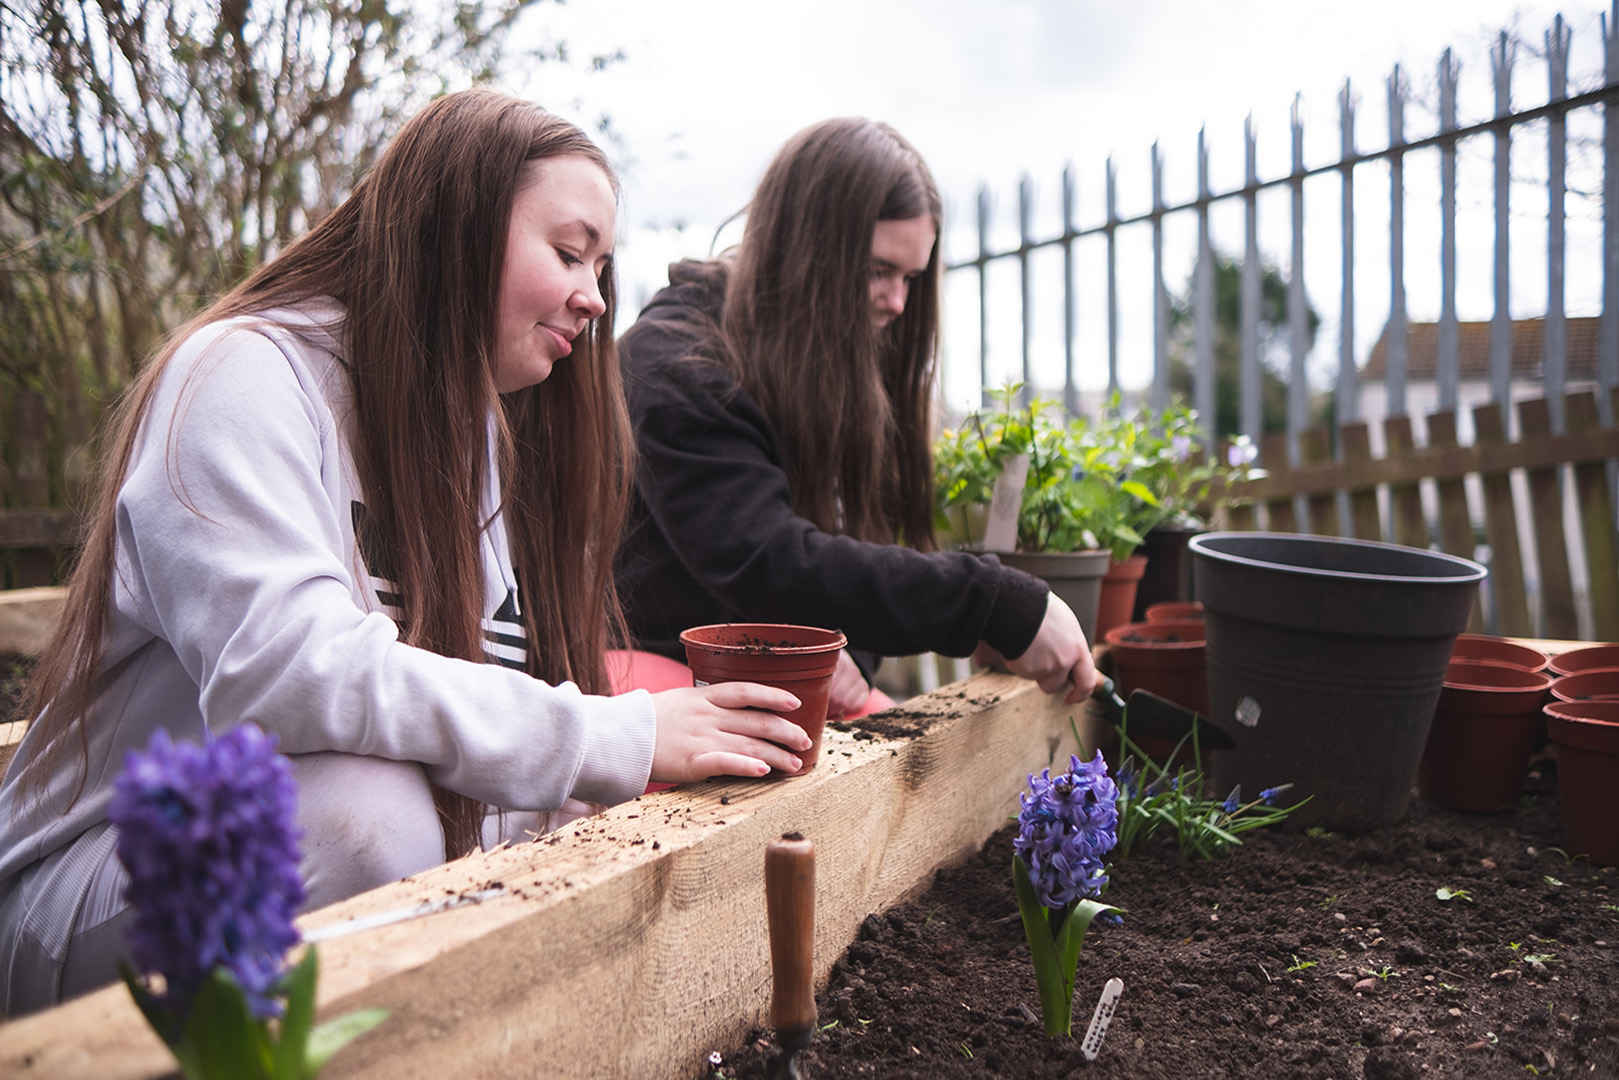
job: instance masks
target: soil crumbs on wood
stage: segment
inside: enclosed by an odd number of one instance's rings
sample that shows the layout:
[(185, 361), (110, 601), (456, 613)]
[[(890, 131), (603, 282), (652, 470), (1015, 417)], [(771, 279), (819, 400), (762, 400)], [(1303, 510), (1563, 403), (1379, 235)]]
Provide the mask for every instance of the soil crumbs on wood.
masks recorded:
[[(1518, 808), (1494, 815), (1463, 815), (1414, 800), (1400, 825), (1357, 836), (1282, 828), (1252, 832), (1228, 859), (1184, 861), (1163, 836), (1115, 864), (1105, 900), (1128, 910), (1118, 925), (1093, 924), (1080, 959), (1072, 1037), (1046, 1038), (1040, 1021), (1037, 989), (1010, 883), (1012, 827), (1002, 829), (964, 866), (941, 871), (921, 898), (868, 917), (818, 998), (819, 1030), (798, 1061), (806, 1077), (965, 1078), (1321, 1078), (1381, 1080), (1553, 1076), (1619, 1079), (1619, 872), (1563, 856), (1554, 762), (1537, 757)], [(776, 1053), (770, 1031), (758, 1031), (706, 1075), (753, 1080), (767, 1076)], [(1108, 978), (1121, 978), (1125, 988), (1098, 1058), (1087, 1065), (1079, 1045)]]

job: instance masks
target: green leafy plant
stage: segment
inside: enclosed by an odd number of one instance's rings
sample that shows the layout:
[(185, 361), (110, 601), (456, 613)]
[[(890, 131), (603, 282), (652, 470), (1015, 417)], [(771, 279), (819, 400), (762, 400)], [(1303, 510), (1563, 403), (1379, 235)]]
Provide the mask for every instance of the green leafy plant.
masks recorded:
[(1448, 901), (1456, 899), (1472, 903), (1473, 899), (1467, 889), (1454, 889), (1447, 887), (1442, 887), (1435, 891), (1437, 899), (1441, 901)]
[(1200, 743), (1194, 726), (1166, 758), (1171, 763), (1181, 760), (1181, 748), (1191, 745), (1192, 766), (1179, 765), (1172, 774), (1169, 766), (1154, 760), (1129, 738), (1128, 706), (1118, 727), (1121, 761), (1117, 770), (1119, 815), (1117, 857), (1124, 857), (1161, 829), (1173, 834), (1180, 854), (1208, 859), (1224, 856), (1241, 843), (1240, 834), (1280, 822), (1310, 798), (1287, 808), (1276, 803), (1293, 785), (1284, 784), (1262, 791), (1256, 799), (1243, 800), (1240, 785), (1222, 799), (1206, 796)]
[(1300, 972), (1308, 969), (1317, 966), (1317, 962), (1308, 960), (1301, 961), (1296, 954), (1292, 954), (1293, 964), (1284, 970), (1289, 973)]
[(969, 414), (959, 426), (942, 432), (934, 446), (937, 525), (943, 534), (966, 546), (978, 542), (997, 480), (1012, 458), (1027, 454), (1029, 464), (1019, 506), (1017, 541), (1019, 550), (1046, 552), (1108, 549), (1116, 560), (1126, 559), (1143, 541), (1144, 533), (1161, 523), (1200, 524), (1212, 492), (1227, 500), (1231, 483), (1264, 474), (1254, 467), (1254, 448), (1248, 440), (1239, 440), (1223, 463), (1202, 447), (1206, 439), (1193, 410), (1179, 403), (1159, 412), (1143, 409), (1125, 412), (1116, 393), (1100, 419), (1070, 418), (1055, 401), (1036, 398), (1021, 406), (1018, 402), (1022, 386), (1014, 383), (990, 392), (994, 407)]
[(1400, 974), (1389, 966), (1385, 965), (1379, 969), (1372, 972), (1372, 975), (1382, 981), (1386, 981), (1391, 978), (1398, 978)]

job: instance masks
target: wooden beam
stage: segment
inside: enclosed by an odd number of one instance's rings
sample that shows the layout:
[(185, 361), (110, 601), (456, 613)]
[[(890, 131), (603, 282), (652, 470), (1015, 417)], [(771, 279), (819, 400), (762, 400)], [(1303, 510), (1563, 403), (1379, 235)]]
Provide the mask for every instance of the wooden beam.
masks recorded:
[(62, 611), (66, 596), (66, 588), (45, 586), (24, 589), (0, 590), (0, 657), (13, 656), (38, 657), (53, 631)]
[(0, 513), (0, 548), (24, 548), (77, 545), (81, 541), (83, 518), (79, 511), (58, 509), (2, 509)]
[[(530, 843), (468, 858), (305, 916), (306, 931), (431, 902), (483, 894), (482, 901), (321, 941), (321, 1016), (377, 1005), (393, 1011), (385, 1025), (333, 1059), (325, 1078), (562, 1077), (696, 1077), (707, 1054), (768, 1025), (770, 973), (762, 872), (765, 844), (785, 832), (798, 830), (815, 843), (817, 864), (815, 968), (820, 985), (865, 918), (922, 889), (939, 867), (961, 861), (1013, 815), (1028, 772), (1065, 762), (1075, 746), (1070, 717), (1096, 746), (1087, 712), (1008, 674), (981, 673), (882, 714), (918, 732), (896, 740), (830, 731), (821, 763), (808, 775), (792, 779), (712, 781), (642, 797)], [(166, 1074), (171, 1062), (120, 985), (0, 1027), (0, 1075), (19, 1080), (141, 1080)]]

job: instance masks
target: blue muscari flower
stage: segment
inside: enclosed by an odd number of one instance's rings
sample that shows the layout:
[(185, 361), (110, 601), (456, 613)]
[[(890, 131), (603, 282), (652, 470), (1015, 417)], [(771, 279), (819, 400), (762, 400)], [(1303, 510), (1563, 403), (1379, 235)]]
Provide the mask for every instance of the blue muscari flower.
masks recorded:
[(1228, 814), (1235, 813), (1240, 805), (1240, 784), (1228, 796), (1223, 805), (1224, 812)]
[(1133, 797), (1139, 794), (1139, 782), (1133, 758), (1127, 758), (1117, 771), (1117, 790), (1121, 796)]
[(1293, 785), (1289, 784), (1271, 788), (1265, 789), (1261, 792), (1260, 797), (1263, 803), (1268, 806), (1274, 806), (1282, 794), (1283, 794)]
[(287, 760), (275, 752), (275, 738), (246, 723), (203, 745), (173, 742), (161, 728), (154, 734), (145, 752), (131, 751), (115, 787), (108, 815), (118, 830), (117, 852), (130, 877), (125, 896), (136, 913), (129, 934), (135, 968), (142, 972), (162, 972), (166, 985), (164, 1000), (183, 1018), (193, 996), (215, 967), (223, 966), (235, 977), (256, 1017), (279, 1015), (281, 1003), (271, 996), (287, 951), (301, 939), (293, 921), (305, 897), (296, 824), (297, 789)]
[(1049, 769), (1029, 777), (1030, 794), (1020, 794), (1019, 830), (1013, 848), (1023, 860), (1036, 893), (1044, 907), (1062, 909), (1080, 899), (1099, 895), (1108, 883), (1103, 856), (1116, 845), (1118, 791), (1099, 752), (1088, 764), (1071, 755), (1070, 771), (1052, 779)]

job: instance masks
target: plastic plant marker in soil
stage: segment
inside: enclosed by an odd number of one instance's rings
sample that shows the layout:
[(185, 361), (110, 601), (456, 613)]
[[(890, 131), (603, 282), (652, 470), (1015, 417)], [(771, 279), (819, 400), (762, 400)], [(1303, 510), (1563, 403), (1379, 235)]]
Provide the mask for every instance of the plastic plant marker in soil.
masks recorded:
[(848, 643), (845, 635), (838, 631), (788, 624), (731, 623), (690, 628), (680, 635), (697, 686), (739, 680), (782, 688), (799, 697), (800, 708), (783, 716), (800, 727), (812, 738), (812, 747), (798, 755), (805, 770), (811, 768), (819, 761), (832, 679), (841, 649)]

